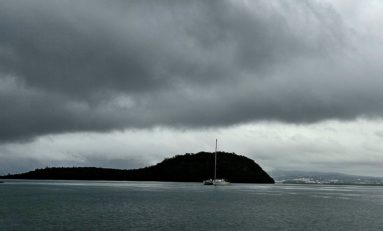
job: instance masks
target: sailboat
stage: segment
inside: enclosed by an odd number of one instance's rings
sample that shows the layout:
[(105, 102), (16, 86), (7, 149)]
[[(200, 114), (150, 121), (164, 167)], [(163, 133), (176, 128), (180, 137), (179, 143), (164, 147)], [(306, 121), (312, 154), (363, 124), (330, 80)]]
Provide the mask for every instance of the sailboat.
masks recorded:
[(221, 186), (230, 185), (230, 182), (229, 182), (224, 179), (218, 179), (216, 178), (217, 166), (217, 138), (216, 140), (215, 150), (214, 167), (214, 179), (212, 179), (204, 180), (203, 183), (205, 185), (210, 185)]

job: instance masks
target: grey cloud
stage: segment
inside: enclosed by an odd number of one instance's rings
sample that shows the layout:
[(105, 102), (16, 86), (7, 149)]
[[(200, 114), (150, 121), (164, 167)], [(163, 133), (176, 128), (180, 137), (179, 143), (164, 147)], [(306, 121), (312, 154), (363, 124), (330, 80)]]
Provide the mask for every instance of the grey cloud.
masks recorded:
[(0, 140), (7, 141), (26, 139), (45, 134), (82, 131), (103, 131), (128, 128), (143, 128), (157, 126), (194, 127), (224, 126), (259, 120), (277, 120), (296, 123), (313, 122), (329, 119), (351, 119), (361, 116), (382, 116), (382, 96), (380, 92), (381, 81), (378, 77), (381, 70), (378, 65), (363, 61), (358, 52), (365, 54), (364, 48), (350, 38), (355, 34), (344, 26), (340, 17), (331, 7), (315, 1), (252, 1), (247, 5), (234, 1), (93, 1), (39, 1), (1, 1), (0, 6), (0, 91), (1, 123)]
[(187, 130), (162, 128), (150, 129), (126, 130), (122, 132), (96, 133), (76, 133), (42, 136), (30, 142), (24, 143), (9, 143), (0, 145), (0, 174), (15, 173), (48, 166), (90, 166), (122, 168), (139, 168), (157, 163), (170, 156), (187, 153), (195, 153), (203, 150), (208, 151), (213, 151), (215, 138), (218, 137), (218, 149), (243, 155), (253, 159), (266, 170), (291, 170), (341, 172), (359, 175), (383, 176), (381, 167), (383, 146), (380, 137), (375, 134), (383, 129), (382, 120), (356, 120), (354, 121), (329, 121), (312, 124), (301, 125), (276, 122), (254, 123), (236, 126), (198, 130)]

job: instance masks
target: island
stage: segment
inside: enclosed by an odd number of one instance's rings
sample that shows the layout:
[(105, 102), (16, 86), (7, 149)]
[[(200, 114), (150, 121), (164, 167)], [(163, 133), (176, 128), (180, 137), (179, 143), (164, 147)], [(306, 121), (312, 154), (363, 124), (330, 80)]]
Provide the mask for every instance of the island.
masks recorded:
[[(49, 167), (19, 174), (1, 176), (0, 178), (7, 179), (38, 179), (61, 180), (103, 180), (126, 181), (162, 181), (185, 182), (201, 182), (206, 179), (213, 178), (214, 170), (214, 153), (206, 152), (200, 152), (195, 154), (188, 153), (184, 155), (177, 155), (171, 158), (167, 158), (155, 165), (138, 169), (133, 169), (127, 170), (119, 169), (88, 167)], [(234, 153), (221, 152), (217, 152), (217, 178), (223, 178), (228, 180), (233, 183), (259, 183), (270, 184), (274, 183), (274, 179), (267, 174), (255, 161), (244, 156), (238, 155)]]

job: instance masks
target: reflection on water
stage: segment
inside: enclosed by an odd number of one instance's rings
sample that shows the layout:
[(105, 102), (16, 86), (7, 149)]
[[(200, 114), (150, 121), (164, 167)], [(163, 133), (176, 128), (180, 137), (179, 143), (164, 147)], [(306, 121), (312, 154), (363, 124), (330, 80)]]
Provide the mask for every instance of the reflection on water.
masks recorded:
[(200, 183), (144, 182), (61, 181), (7, 181), (0, 185), (0, 230), (349, 230), (380, 230), (383, 225), (383, 187), (371, 186), (334, 186), (312, 185), (270, 185), (236, 184), (224, 187), (204, 186)]

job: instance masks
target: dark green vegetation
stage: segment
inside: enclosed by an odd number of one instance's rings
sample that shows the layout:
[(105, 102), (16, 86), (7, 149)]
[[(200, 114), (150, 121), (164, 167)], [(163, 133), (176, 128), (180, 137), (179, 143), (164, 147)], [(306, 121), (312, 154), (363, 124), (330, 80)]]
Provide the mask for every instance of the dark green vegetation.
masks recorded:
[[(165, 181), (188, 182), (199, 182), (213, 177), (214, 171), (214, 153), (204, 152), (200, 152), (195, 154), (178, 155), (174, 157), (166, 159), (156, 165), (139, 169), (127, 170), (88, 167), (58, 168), (53, 168), (37, 169), (30, 172), (19, 174), (4, 176), (1, 178), (18, 179), (42, 179), (65, 180), (120, 180), (143, 181)], [(234, 183), (274, 183), (274, 181), (259, 165), (249, 158), (231, 153), (217, 152), (217, 178), (224, 178)]]

